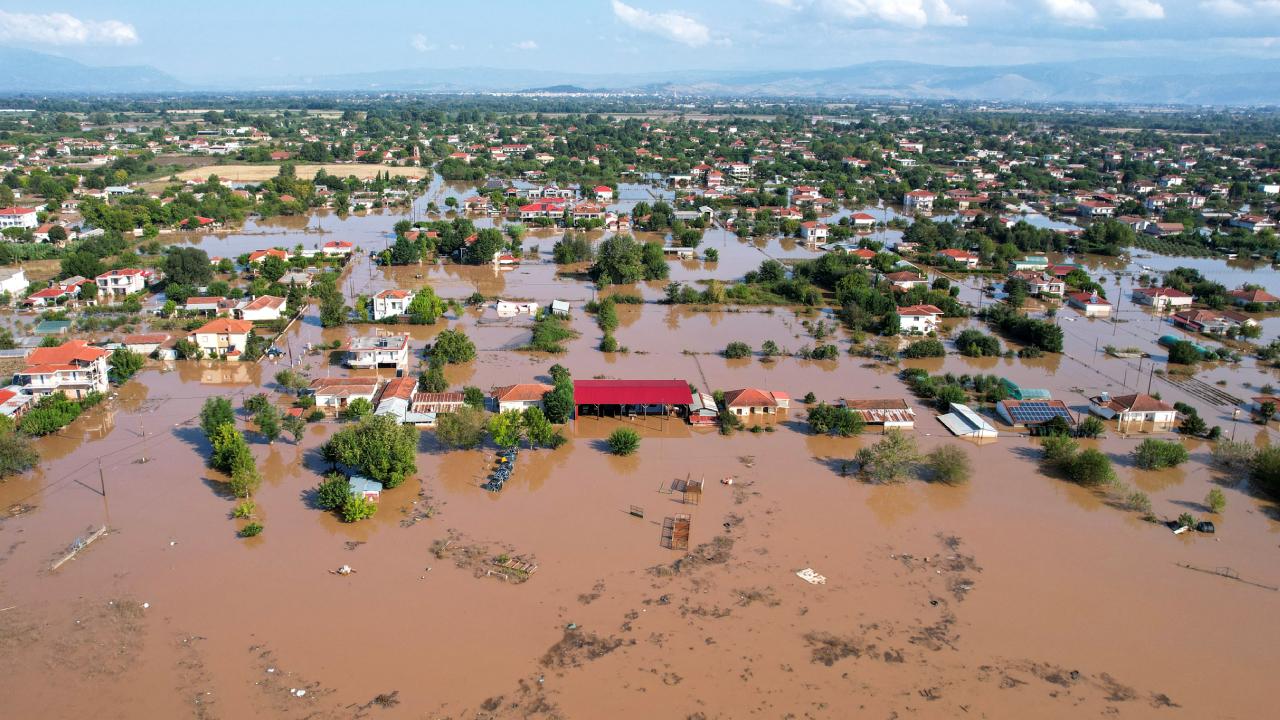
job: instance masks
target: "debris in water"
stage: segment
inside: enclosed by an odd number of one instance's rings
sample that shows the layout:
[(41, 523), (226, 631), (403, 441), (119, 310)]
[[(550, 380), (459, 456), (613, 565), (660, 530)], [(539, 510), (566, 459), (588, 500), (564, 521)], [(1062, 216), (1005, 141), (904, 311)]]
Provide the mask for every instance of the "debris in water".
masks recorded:
[(337, 569), (330, 572), (332, 573), (342, 575), (344, 576), (352, 574), (356, 572), (351, 566), (345, 564)]
[(811, 568), (805, 568), (800, 571), (796, 572), (796, 575), (806, 582), (815, 585), (826, 585), (826, 578)]

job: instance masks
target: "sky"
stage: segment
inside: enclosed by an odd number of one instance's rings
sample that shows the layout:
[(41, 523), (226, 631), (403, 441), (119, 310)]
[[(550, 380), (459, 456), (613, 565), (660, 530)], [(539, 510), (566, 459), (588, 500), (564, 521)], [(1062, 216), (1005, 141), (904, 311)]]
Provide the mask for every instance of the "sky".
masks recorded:
[(688, 70), (764, 70), (837, 67), (879, 60), (906, 60), (953, 65), (1010, 64), (1106, 57), (1166, 57), (1182, 59), (1228, 55), (1280, 60), (1280, 0), (554, 0), (545, 3), (520, 0), (440, 1), (225, 0), (215, 3), (157, 3), (152, 0), (5, 0), (0, 7), (0, 44), (57, 54), (93, 65), (149, 65), (188, 81), (319, 75), (411, 68), (483, 67), (600, 73)]

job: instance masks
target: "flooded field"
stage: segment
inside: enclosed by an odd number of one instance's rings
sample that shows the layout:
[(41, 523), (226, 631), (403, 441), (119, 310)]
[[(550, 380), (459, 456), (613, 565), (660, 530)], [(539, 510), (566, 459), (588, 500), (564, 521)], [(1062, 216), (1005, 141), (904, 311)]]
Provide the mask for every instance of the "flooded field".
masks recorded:
[[(514, 718), (1183, 717), (1258, 718), (1272, 715), (1268, 684), (1280, 659), (1276, 627), (1280, 511), (1208, 465), (1208, 444), (1189, 441), (1192, 461), (1170, 472), (1139, 471), (1128, 455), (1142, 438), (1114, 434), (1086, 443), (1112, 456), (1121, 480), (1150, 494), (1156, 516), (1208, 515), (1201, 502), (1210, 488), (1221, 487), (1229, 499), (1215, 535), (1174, 535), (1097, 493), (1040, 472), (1036, 441), (1009, 431), (982, 446), (951, 438), (930, 409), (914, 400), (920, 451), (952, 443), (966, 448), (977, 472), (968, 485), (873, 485), (845, 473), (845, 466), (876, 434), (838, 440), (806, 433), (802, 404), (765, 422), (773, 431), (724, 436), (665, 418), (579, 419), (567, 426), (565, 447), (521, 452), (512, 479), (500, 494), (480, 489), (493, 451), (448, 451), (423, 432), (414, 479), (383, 494), (377, 517), (350, 526), (313, 507), (312, 491), (328, 468), (318, 449), (340, 424), (315, 423), (299, 443), (247, 434), (266, 482), (255, 497), (263, 535), (238, 539), (222, 477), (205, 466), (210, 450), (194, 419), (206, 397), (278, 393), (272, 378), (285, 364), (153, 363), (110, 400), (39, 444), (41, 466), (0, 484), (0, 689), (4, 717), (203, 718)], [(467, 266), (375, 267), (367, 255), (385, 248), (396, 212), (325, 215), (250, 223), (242, 232), (175, 237), (219, 256), (344, 238), (362, 249), (342, 282), (349, 295), (430, 284), (443, 297), (491, 296), (573, 302), (575, 338), (561, 357), (513, 351), (528, 341), (530, 323), (471, 308), (431, 326), (408, 327), (415, 351), (445, 328), (463, 328), (478, 347), (476, 361), (447, 368), (451, 385), (496, 386), (544, 379), (557, 361), (579, 378), (677, 378), (707, 390), (756, 387), (821, 398), (910, 398), (894, 367), (847, 355), (850, 339), (837, 330), (838, 360), (728, 360), (717, 354), (732, 340), (799, 350), (818, 317), (784, 309), (706, 310), (649, 303), (619, 306), (616, 338), (630, 353), (598, 353), (601, 331), (580, 308), (595, 292), (548, 261), (555, 233), (529, 233), (544, 259), (509, 270)], [(1078, 410), (1096, 393), (1158, 389), (1166, 402), (1185, 401), (1239, 440), (1269, 445), (1271, 430), (1232, 418), (1230, 410), (1149, 372), (1166, 361), (1155, 340), (1172, 327), (1124, 301), (1116, 324), (1060, 310), (1067, 352), (1036, 360), (948, 357), (902, 363), (938, 372), (999, 374), (1027, 387), (1046, 388)], [(674, 262), (674, 280), (739, 277), (768, 257), (808, 257), (792, 240), (748, 242), (714, 230), (703, 243), (720, 251), (719, 263)], [(1241, 398), (1277, 374), (1252, 360), (1199, 373), (1204, 382)], [(280, 340), (291, 349), (374, 331), (362, 325), (322, 330), (314, 308)], [(643, 436), (637, 455), (617, 458), (603, 451), (603, 438), (624, 424)], [(662, 548), (662, 523), (679, 513), (691, 516), (689, 551)], [(538, 565), (519, 583), (485, 562), (500, 554)], [(105, 525), (109, 531), (57, 570), (49, 569), (71, 543)], [(347, 373), (321, 356), (304, 357), (312, 378)], [(1101, 353), (1102, 345), (1139, 346), (1153, 357), (1125, 360)], [(702, 477), (707, 483), (699, 504), (684, 503), (681, 482)], [(960, 296), (975, 305), (990, 301), (970, 282)], [(808, 567), (825, 576), (825, 584), (808, 584), (795, 574)], [(635, 289), (649, 301), (661, 298), (663, 282)]]

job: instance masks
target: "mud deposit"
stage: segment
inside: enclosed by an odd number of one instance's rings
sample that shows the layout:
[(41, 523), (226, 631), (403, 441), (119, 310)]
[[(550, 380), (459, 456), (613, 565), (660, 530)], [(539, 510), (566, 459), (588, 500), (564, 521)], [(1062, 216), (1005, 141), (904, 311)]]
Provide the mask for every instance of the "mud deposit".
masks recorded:
[[(838, 440), (806, 433), (800, 404), (760, 429), (726, 437), (663, 418), (580, 419), (568, 425), (563, 448), (521, 452), (512, 478), (499, 494), (479, 488), (492, 458), (481, 451), (447, 451), (424, 432), (414, 479), (383, 494), (377, 517), (349, 526), (312, 506), (312, 491), (328, 467), (317, 450), (339, 424), (313, 424), (298, 443), (248, 436), (266, 481), (255, 498), (262, 535), (239, 539), (222, 478), (205, 467), (210, 450), (194, 419), (206, 397), (278, 393), (271, 377), (284, 365), (152, 364), (113, 398), (39, 444), (39, 469), (0, 484), (0, 706), (2, 718), (306, 718), (891, 718), (1272, 717), (1270, 684), (1280, 660), (1274, 591), (1179, 567), (1226, 568), (1263, 585), (1280, 585), (1276, 508), (1208, 466), (1208, 446), (1190, 441), (1192, 461), (1165, 474), (1140, 471), (1124, 460), (1141, 438), (1115, 435), (1084, 443), (1114, 457), (1122, 480), (1149, 493), (1155, 515), (1175, 517), (1221, 486), (1229, 499), (1215, 536), (1178, 535), (1115, 506), (1103, 495), (1040, 473), (1034, 441), (1012, 433), (981, 446), (956, 441), (914, 398), (920, 452), (953, 442), (967, 449), (976, 472), (968, 485), (869, 484), (841, 470), (876, 434)], [(474, 308), (411, 331), (415, 351), (443, 328), (462, 328), (476, 341), (478, 358), (446, 372), (453, 386), (543, 381), (555, 361), (578, 377), (681, 378), (707, 390), (761, 387), (823, 398), (911, 398), (890, 367), (849, 356), (841, 335), (839, 360), (727, 360), (715, 354), (733, 339), (798, 348), (811, 339), (795, 312), (699, 312), (651, 303), (619, 308), (618, 340), (633, 352), (602, 354), (594, 318), (576, 311), (567, 354), (555, 357), (510, 351), (529, 339), (526, 325), (490, 322)], [(1094, 354), (1097, 342), (1153, 343), (1162, 326), (1135, 311), (1132, 321), (1117, 327), (1067, 318), (1068, 353), (1049, 360), (943, 358), (911, 363), (947, 373), (998, 372), (1079, 406), (1089, 392), (1133, 388), (1138, 363)], [(540, 300), (590, 298), (590, 288), (536, 262), (511, 271), (443, 266), (391, 270), (371, 267), (362, 255), (347, 272), (343, 288), (355, 293), (430, 283), (450, 299), (479, 292)], [(344, 221), (324, 216), (252, 234), (183, 239), (227, 256), (262, 245), (340, 238), (377, 251), (396, 215), (373, 214)], [(712, 234), (708, 242), (721, 249), (720, 274), (731, 277), (778, 250)], [(339, 340), (362, 328), (320, 329), (314, 307), (280, 342), (299, 356), (304, 343)], [(617, 458), (601, 451), (602, 439), (623, 423), (642, 435), (639, 453)], [(1271, 374), (1249, 363), (1214, 371), (1237, 396)], [(692, 518), (688, 550), (662, 548), (662, 519), (680, 514)], [(1205, 418), (1231, 432), (1229, 410), (1207, 405), (1166, 382), (1163, 399), (1197, 404)], [(54, 572), (49, 563), (90, 527), (112, 530)], [(689, 476), (707, 480), (700, 504), (685, 504), (676, 487)], [(346, 372), (309, 355), (303, 365), (314, 378)], [(1241, 422), (1237, 440), (1272, 443), (1269, 431)], [(523, 575), (494, 562), (501, 557), (537, 566)], [(811, 585), (795, 574), (808, 567), (827, 578)], [(636, 290), (651, 300), (663, 292), (655, 283)], [(703, 276), (705, 268), (680, 268), (676, 276)], [(527, 239), (548, 253), (552, 238)]]

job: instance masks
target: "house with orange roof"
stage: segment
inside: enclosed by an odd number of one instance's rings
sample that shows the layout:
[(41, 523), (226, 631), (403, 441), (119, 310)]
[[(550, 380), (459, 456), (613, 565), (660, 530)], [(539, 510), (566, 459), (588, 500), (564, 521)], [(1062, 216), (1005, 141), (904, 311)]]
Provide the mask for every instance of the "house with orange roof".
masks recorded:
[(249, 336), (254, 327), (251, 321), (220, 317), (213, 320), (189, 334), (187, 338), (208, 356), (239, 360), (246, 348)]
[(253, 265), (273, 256), (285, 261), (290, 260), (290, 254), (285, 250), (278, 248), (272, 248), (264, 250), (259, 250), (251, 252), (248, 257), (248, 264)]
[(27, 356), (26, 367), (14, 375), (14, 384), (21, 387), (25, 393), (38, 397), (60, 392), (71, 399), (79, 399), (92, 392), (106, 392), (109, 388), (109, 351), (91, 346), (85, 340), (70, 340), (57, 347), (37, 348)]
[(239, 303), (232, 309), (232, 314), (235, 318), (252, 322), (262, 322), (280, 319), (286, 306), (286, 299), (281, 297), (267, 295), (263, 295)]
[(386, 320), (394, 319), (407, 314), (409, 306), (417, 295), (414, 291), (394, 288), (380, 291), (372, 297), (371, 308), (372, 320), (376, 322)]
[(95, 279), (100, 294), (106, 297), (122, 297), (142, 292), (146, 289), (146, 285), (153, 273), (149, 270), (131, 268), (123, 268), (109, 271), (99, 275)]
[(900, 330), (904, 333), (914, 333), (925, 334), (936, 331), (944, 314), (943, 310), (933, 305), (924, 304), (898, 308), (898, 313), (900, 320)]
[(531, 407), (542, 408), (542, 399), (544, 394), (553, 390), (553, 386), (541, 383), (521, 383), (517, 384), (492, 388), (489, 397), (490, 408), (497, 412), (522, 411)]
[(785, 393), (754, 388), (746, 388), (726, 392), (724, 396), (725, 406), (732, 414), (742, 416), (761, 414), (773, 414), (789, 408), (790, 397)]

